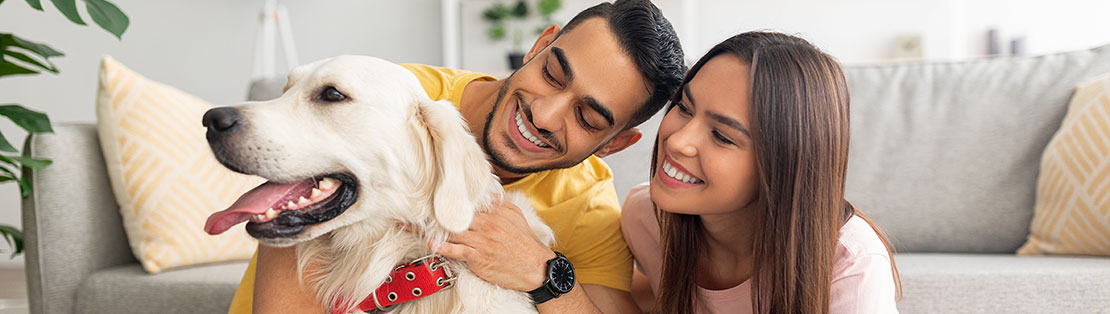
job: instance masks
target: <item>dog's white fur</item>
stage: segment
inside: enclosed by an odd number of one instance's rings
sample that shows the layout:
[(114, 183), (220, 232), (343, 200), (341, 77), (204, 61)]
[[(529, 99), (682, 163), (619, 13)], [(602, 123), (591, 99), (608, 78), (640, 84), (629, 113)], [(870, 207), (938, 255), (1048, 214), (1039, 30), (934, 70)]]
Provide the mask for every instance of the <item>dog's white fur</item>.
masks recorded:
[[(243, 128), (223, 154), (241, 170), (280, 182), (291, 182), (325, 174), (344, 172), (355, 176), (359, 182), (358, 201), (335, 219), (311, 226), (295, 237), (259, 240), (266, 245), (283, 247), (296, 245), (299, 269), (310, 278), (325, 313), (350, 311), (377, 288), (396, 265), (430, 254), (428, 243), (441, 244), (449, 234), (466, 231), (475, 213), (503, 195), (520, 207), (540, 241), (552, 246), (554, 235), (531, 208), (529, 200), (516, 193), (505, 195), (485, 156), (456, 109), (447, 101), (431, 101), (414, 75), (402, 67), (376, 58), (361, 56), (340, 56), (297, 67), (290, 74), (285, 93), (276, 100), (239, 105)], [(479, 279), (459, 262), (450, 263), (459, 275), (453, 288), (390, 309), (389, 313), (536, 313), (526, 293), (505, 289)], [(343, 103), (326, 103), (317, 97), (326, 86), (333, 86), (349, 98)], [(407, 224), (423, 231), (419, 234), (402, 230), (397, 223)]]

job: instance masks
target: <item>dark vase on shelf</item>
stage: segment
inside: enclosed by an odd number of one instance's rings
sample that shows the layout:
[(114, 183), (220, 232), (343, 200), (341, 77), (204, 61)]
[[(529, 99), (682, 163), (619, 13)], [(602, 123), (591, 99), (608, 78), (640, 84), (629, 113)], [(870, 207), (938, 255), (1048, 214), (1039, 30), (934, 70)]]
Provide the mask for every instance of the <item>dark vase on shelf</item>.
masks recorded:
[(510, 68), (514, 71), (522, 67), (523, 63), (524, 55), (523, 53), (508, 53), (508, 57)]

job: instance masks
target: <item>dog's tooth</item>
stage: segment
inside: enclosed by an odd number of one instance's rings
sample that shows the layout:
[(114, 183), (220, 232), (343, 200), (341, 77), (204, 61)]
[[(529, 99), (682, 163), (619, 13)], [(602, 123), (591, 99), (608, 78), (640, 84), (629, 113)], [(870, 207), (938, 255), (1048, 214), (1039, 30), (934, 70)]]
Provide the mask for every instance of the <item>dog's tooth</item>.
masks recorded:
[(319, 181), (319, 188), (322, 190), (328, 190), (335, 186), (335, 184), (338, 182), (334, 179), (330, 178), (325, 178)]
[(312, 199), (316, 199), (321, 193), (320, 189), (314, 188), (311, 190), (310, 197), (308, 198)]
[(296, 208), (297, 205), (292, 201), (288, 201), (286, 205), (285, 203), (285, 207), (289, 209), (293, 209)]
[(265, 212), (265, 217), (269, 219), (274, 219), (272, 218), (276, 217), (277, 213), (272, 207)]
[(265, 218), (265, 216), (261, 214), (257, 214), (253, 216), (252, 219), (255, 222), (262, 222)]
[(297, 204), (300, 206), (303, 206), (308, 204), (309, 202), (310, 201), (303, 196), (301, 196), (298, 200)]

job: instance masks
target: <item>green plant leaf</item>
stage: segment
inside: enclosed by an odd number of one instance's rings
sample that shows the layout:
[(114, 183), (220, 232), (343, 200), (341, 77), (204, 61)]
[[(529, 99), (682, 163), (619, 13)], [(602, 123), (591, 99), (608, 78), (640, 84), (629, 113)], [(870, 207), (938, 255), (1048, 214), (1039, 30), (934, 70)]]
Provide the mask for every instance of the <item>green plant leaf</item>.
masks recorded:
[(0, 151), (7, 152), (18, 152), (18, 150), (11, 145), (11, 144), (1, 132), (0, 134)]
[(26, 49), (35, 53), (45, 58), (64, 56), (64, 53), (53, 48), (48, 45), (21, 38), (12, 34), (2, 34), (5, 41), (9, 40), (11, 41), (10, 45)]
[(500, 3), (495, 3), (483, 11), (483, 19), (489, 22), (493, 23), (497, 23), (506, 17), (509, 13), (509, 9)]
[(46, 159), (36, 159), (31, 157), (21, 156), (0, 156), (0, 157), (12, 160), (21, 164), (26, 167), (28, 167), (37, 170), (41, 169), (51, 164), (53, 161)]
[(33, 8), (39, 11), (43, 11), (43, 8), (41, 4), (40, 0), (26, 0), (27, 3)]
[(7, 104), (5, 105), (0, 105), (0, 115), (6, 116), (14, 123), (30, 133), (53, 133), (49, 118), (46, 114), (28, 109), (16, 104)]
[(47, 64), (45, 64), (20, 52), (14, 51), (4, 51), (3, 54), (11, 56), (18, 60), (34, 65), (44, 70), (57, 74), (59, 72), (55, 65), (47, 60)]
[(510, 14), (514, 17), (518, 19), (523, 19), (527, 17), (529, 13), (529, 9), (527, 5), (527, 2), (523, 0), (519, 0), (513, 8)]
[(118, 39), (122, 39), (122, 35), (129, 26), (129, 17), (121, 11), (117, 6), (105, 0), (85, 0), (87, 10), (91, 18), (100, 26), (107, 31), (115, 35)]
[(79, 14), (76, 7), (76, 0), (51, 0), (55, 7), (72, 22), (79, 25), (87, 25), (82, 19)]
[(40, 72), (34, 70), (25, 68), (7, 61), (0, 59), (0, 77), (11, 75), (32, 74), (36, 74)]
[(506, 36), (506, 31), (505, 27), (502, 22), (497, 24), (491, 25), (487, 31), (487, 34), (491, 40), (500, 40)]
[(542, 16), (549, 17), (556, 11), (561, 7), (561, 0), (539, 0), (537, 4), (538, 11)]
[[(57, 73), (59, 69), (48, 59), (54, 57), (63, 56), (63, 53), (45, 44), (24, 39), (9, 33), (0, 33), (0, 72), (0, 77), (9, 75), (22, 74), (36, 74), (40, 71), (13, 63), (8, 57), (33, 65), (50, 72)], [(27, 54), (21, 51), (29, 52), (39, 56), (45, 63)], [(17, 50), (11, 48), (18, 48), (23, 50)]]
[(9, 247), (13, 247), (14, 250), (10, 258), (17, 256), (23, 251), (23, 235), (21, 231), (13, 226), (8, 225), (4, 224), (0, 224), (0, 234), (5, 240), (8, 243)]

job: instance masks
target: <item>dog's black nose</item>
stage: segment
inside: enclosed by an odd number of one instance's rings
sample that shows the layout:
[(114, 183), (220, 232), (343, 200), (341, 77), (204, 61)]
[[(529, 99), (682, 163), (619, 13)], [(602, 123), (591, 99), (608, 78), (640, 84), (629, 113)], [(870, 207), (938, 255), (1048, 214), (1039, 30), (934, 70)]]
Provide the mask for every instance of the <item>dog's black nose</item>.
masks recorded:
[(235, 108), (227, 107), (221, 107), (208, 110), (204, 115), (202, 119), (203, 125), (208, 128), (208, 132), (211, 136), (215, 133), (228, 133), (234, 131), (240, 125), (241, 125), (239, 112)]

